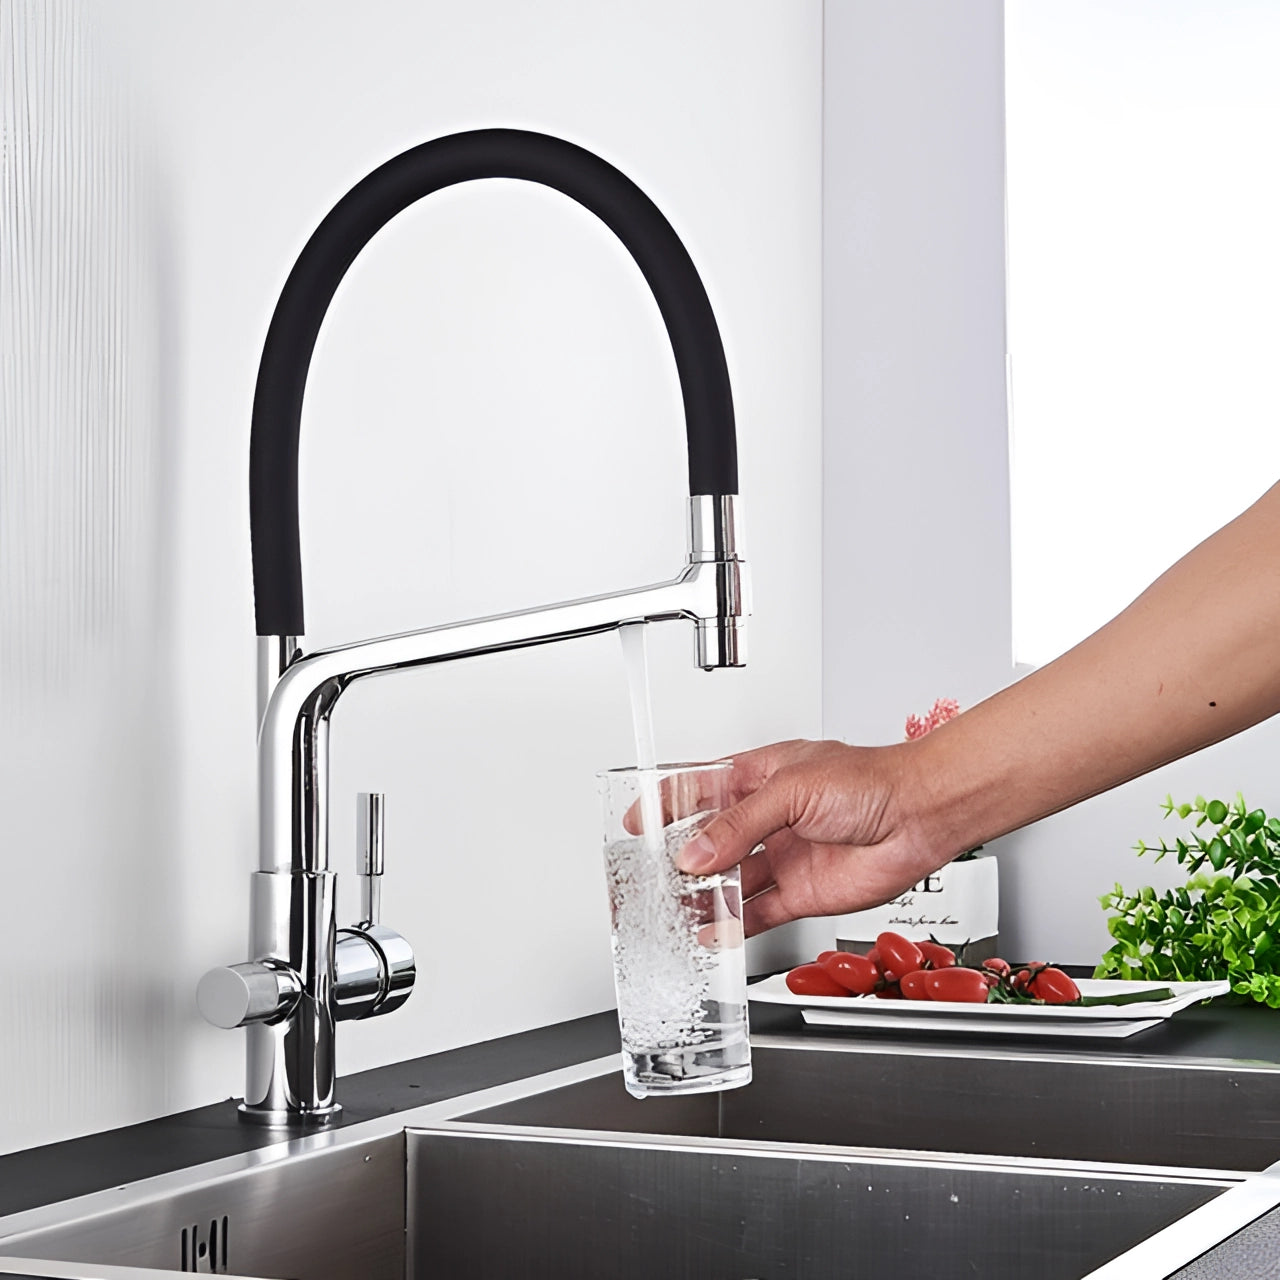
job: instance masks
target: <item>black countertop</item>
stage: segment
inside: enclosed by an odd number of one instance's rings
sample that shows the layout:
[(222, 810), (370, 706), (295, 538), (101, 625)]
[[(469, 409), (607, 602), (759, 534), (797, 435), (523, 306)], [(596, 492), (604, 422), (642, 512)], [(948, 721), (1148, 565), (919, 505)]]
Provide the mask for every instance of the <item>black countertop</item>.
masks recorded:
[[(0, 1156), (0, 1217), (281, 1142), (281, 1133), (241, 1123), (233, 1099), (136, 1125)], [(608, 1011), (560, 1024), (342, 1077), (337, 1092), (344, 1109), (338, 1124), (350, 1125), (617, 1053), (619, 1045), (616, 1015)], [(915, 1036), (899, 1031), (858, 1031), (863, 1041), (914, 1048), (927, 1045), (943, 1053), (973, 1055), (1014, 1050), (1020, 1053), (1153, 1060), (1219, 1059), (1280, 1064), (1280, 1011), (1218, 1004), (1187, 1010), (1160, 1026), (1127, 1040), (1107, 1042), (1065, 1041), (1034, 1037), (1002, 1038)], [(799, 1035), (812, 1040), (847, 1039), (847, 1032), (807, 1027), (796, 1009), (753, 1002), (750, 1017), (754, 1033)]]
[[(0, 1217), (35, 1207), (148, 1178), (277, 1143), (289, 1135), (241, 1122), (234, 1099), (131, 1126), (0, 1156)], [(607, 1012), (340, 1078), (336, 1092), (344, 1110), (336, 1125), (349, 1125), (565, 1067), (619, 1050), (616, 1014)]]

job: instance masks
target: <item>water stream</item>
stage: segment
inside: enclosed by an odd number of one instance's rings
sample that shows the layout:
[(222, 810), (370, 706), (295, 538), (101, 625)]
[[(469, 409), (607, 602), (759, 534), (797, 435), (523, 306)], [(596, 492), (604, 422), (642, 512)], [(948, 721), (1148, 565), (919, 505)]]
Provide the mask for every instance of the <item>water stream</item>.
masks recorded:
[(633, 623), (620, 626), (619, 633), (627, 678), (636, 746), (636, 762), (640, 773), (638, 778), (644, 843), (650, 851), (661, 849), (663, 839), (662, 803), (658, 780), (653, 771), (657, 764), (647, 661), (645, 623)]

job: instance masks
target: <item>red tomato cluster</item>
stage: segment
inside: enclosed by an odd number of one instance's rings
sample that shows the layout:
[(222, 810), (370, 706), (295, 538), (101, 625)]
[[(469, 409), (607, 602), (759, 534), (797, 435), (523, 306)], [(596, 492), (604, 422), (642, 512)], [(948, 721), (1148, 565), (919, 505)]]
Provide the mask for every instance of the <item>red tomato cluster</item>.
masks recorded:
[(1038, 962), (1015, 969), (999, 957), (984, 961), (979, 968), (959, 966), (954, 952), (937, 942), (913, 942), (894, 932), (879, 934), (874, 948), (864, 956), (840, 951), (823, 951), (815, 962), (797, 967), (787, 974), (786, 984), (794, 994), (814, 996), (873, 996), (884, 999), (928, 1000), (957, 1003), (1018, 1002), (1023, 1003), (1070, 1004), (1080, 1000), (1079, 988), (1063, 970)]

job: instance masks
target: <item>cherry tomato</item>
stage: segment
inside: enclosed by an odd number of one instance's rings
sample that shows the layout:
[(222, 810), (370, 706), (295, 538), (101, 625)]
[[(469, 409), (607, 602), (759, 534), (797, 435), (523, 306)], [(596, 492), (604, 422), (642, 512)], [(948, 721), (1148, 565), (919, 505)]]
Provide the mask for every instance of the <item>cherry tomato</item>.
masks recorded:
[(819, 961), (823, 969), (848, 992), (859, 995), (872, 994), (878, 980), (877, 970), (866, 956), (837, 951), (826, 954), (826, 958)]
[(904, 975), (900, 982), (900, 988), (903, 998), (909, 1000), (928, 1000), (929, 996), (925, 984), (929, 971), (922, 970), (917, 971)]
[(997, 957), (993, 957), (982, 962), (982, 967), (1002, 977), (1007, 977), (1011, 971), (1011, 967), (1007, 961)]
[(955, 966), (957, 962), (955, 954), (946, 946), (930, 941), (923, 941), (915, 944), (930, 967), (934, 970)]
[(876, 950), (880, 953), (882, 970), (901, 975), (919, 970), (923, 963), (923, 956), (917, 945), (899, 934), (892, 932), (883, 932), (876, 938)]
[(811, 963), (796, 967), (786, 975), (786, 984), (793, 994), (815, 996), (848, 996), (849, 992), (831, 977), (823, 967), (815, 963)]
[(1013, 975), (1012, 982), (1013, 988), (1020, 991), (1025, 990), (1032, 975), (1032, 971), (1028, 969), (1020, 969), (1017, 973)]
[(984, 975), (977, 970), (956, 967), (930, 972), (926, 975), (926, 989), (931, 1000), (937, 1001), (967, 1003), (986, 1003), (988, 998), (988, 988)]
[(895, 983), (875, 992), (876, 998), (883, 999), (902, 999), (903, 995), (898, 985)]
[(829, 957), (839, 954), (837, 951), (829, 950), (825, 950), (818, 955), (815, 962), (821, 964), (825, 962)]
[(1046, 967), (1033, 975), (1029, 980), (1027, 986), (1028, 993), (1048, 1004), (1070, 1004), (1080, 999), (1080, 991), (1073, 979), (1059, 968)]

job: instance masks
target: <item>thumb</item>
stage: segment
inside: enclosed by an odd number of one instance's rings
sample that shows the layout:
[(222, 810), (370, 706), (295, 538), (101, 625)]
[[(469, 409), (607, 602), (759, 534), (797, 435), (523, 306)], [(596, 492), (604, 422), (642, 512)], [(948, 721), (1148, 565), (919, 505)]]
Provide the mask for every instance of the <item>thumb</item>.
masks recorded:
[(791, 799), (787, 786), (778, 782), (776, 775), (749, 796), (714, 817), (702, 831), (682, 849), (677, 859), (677, 867), (689, 874), (705, 874), (726, 870), (738, 864), (769, 836), (791, 824)]

